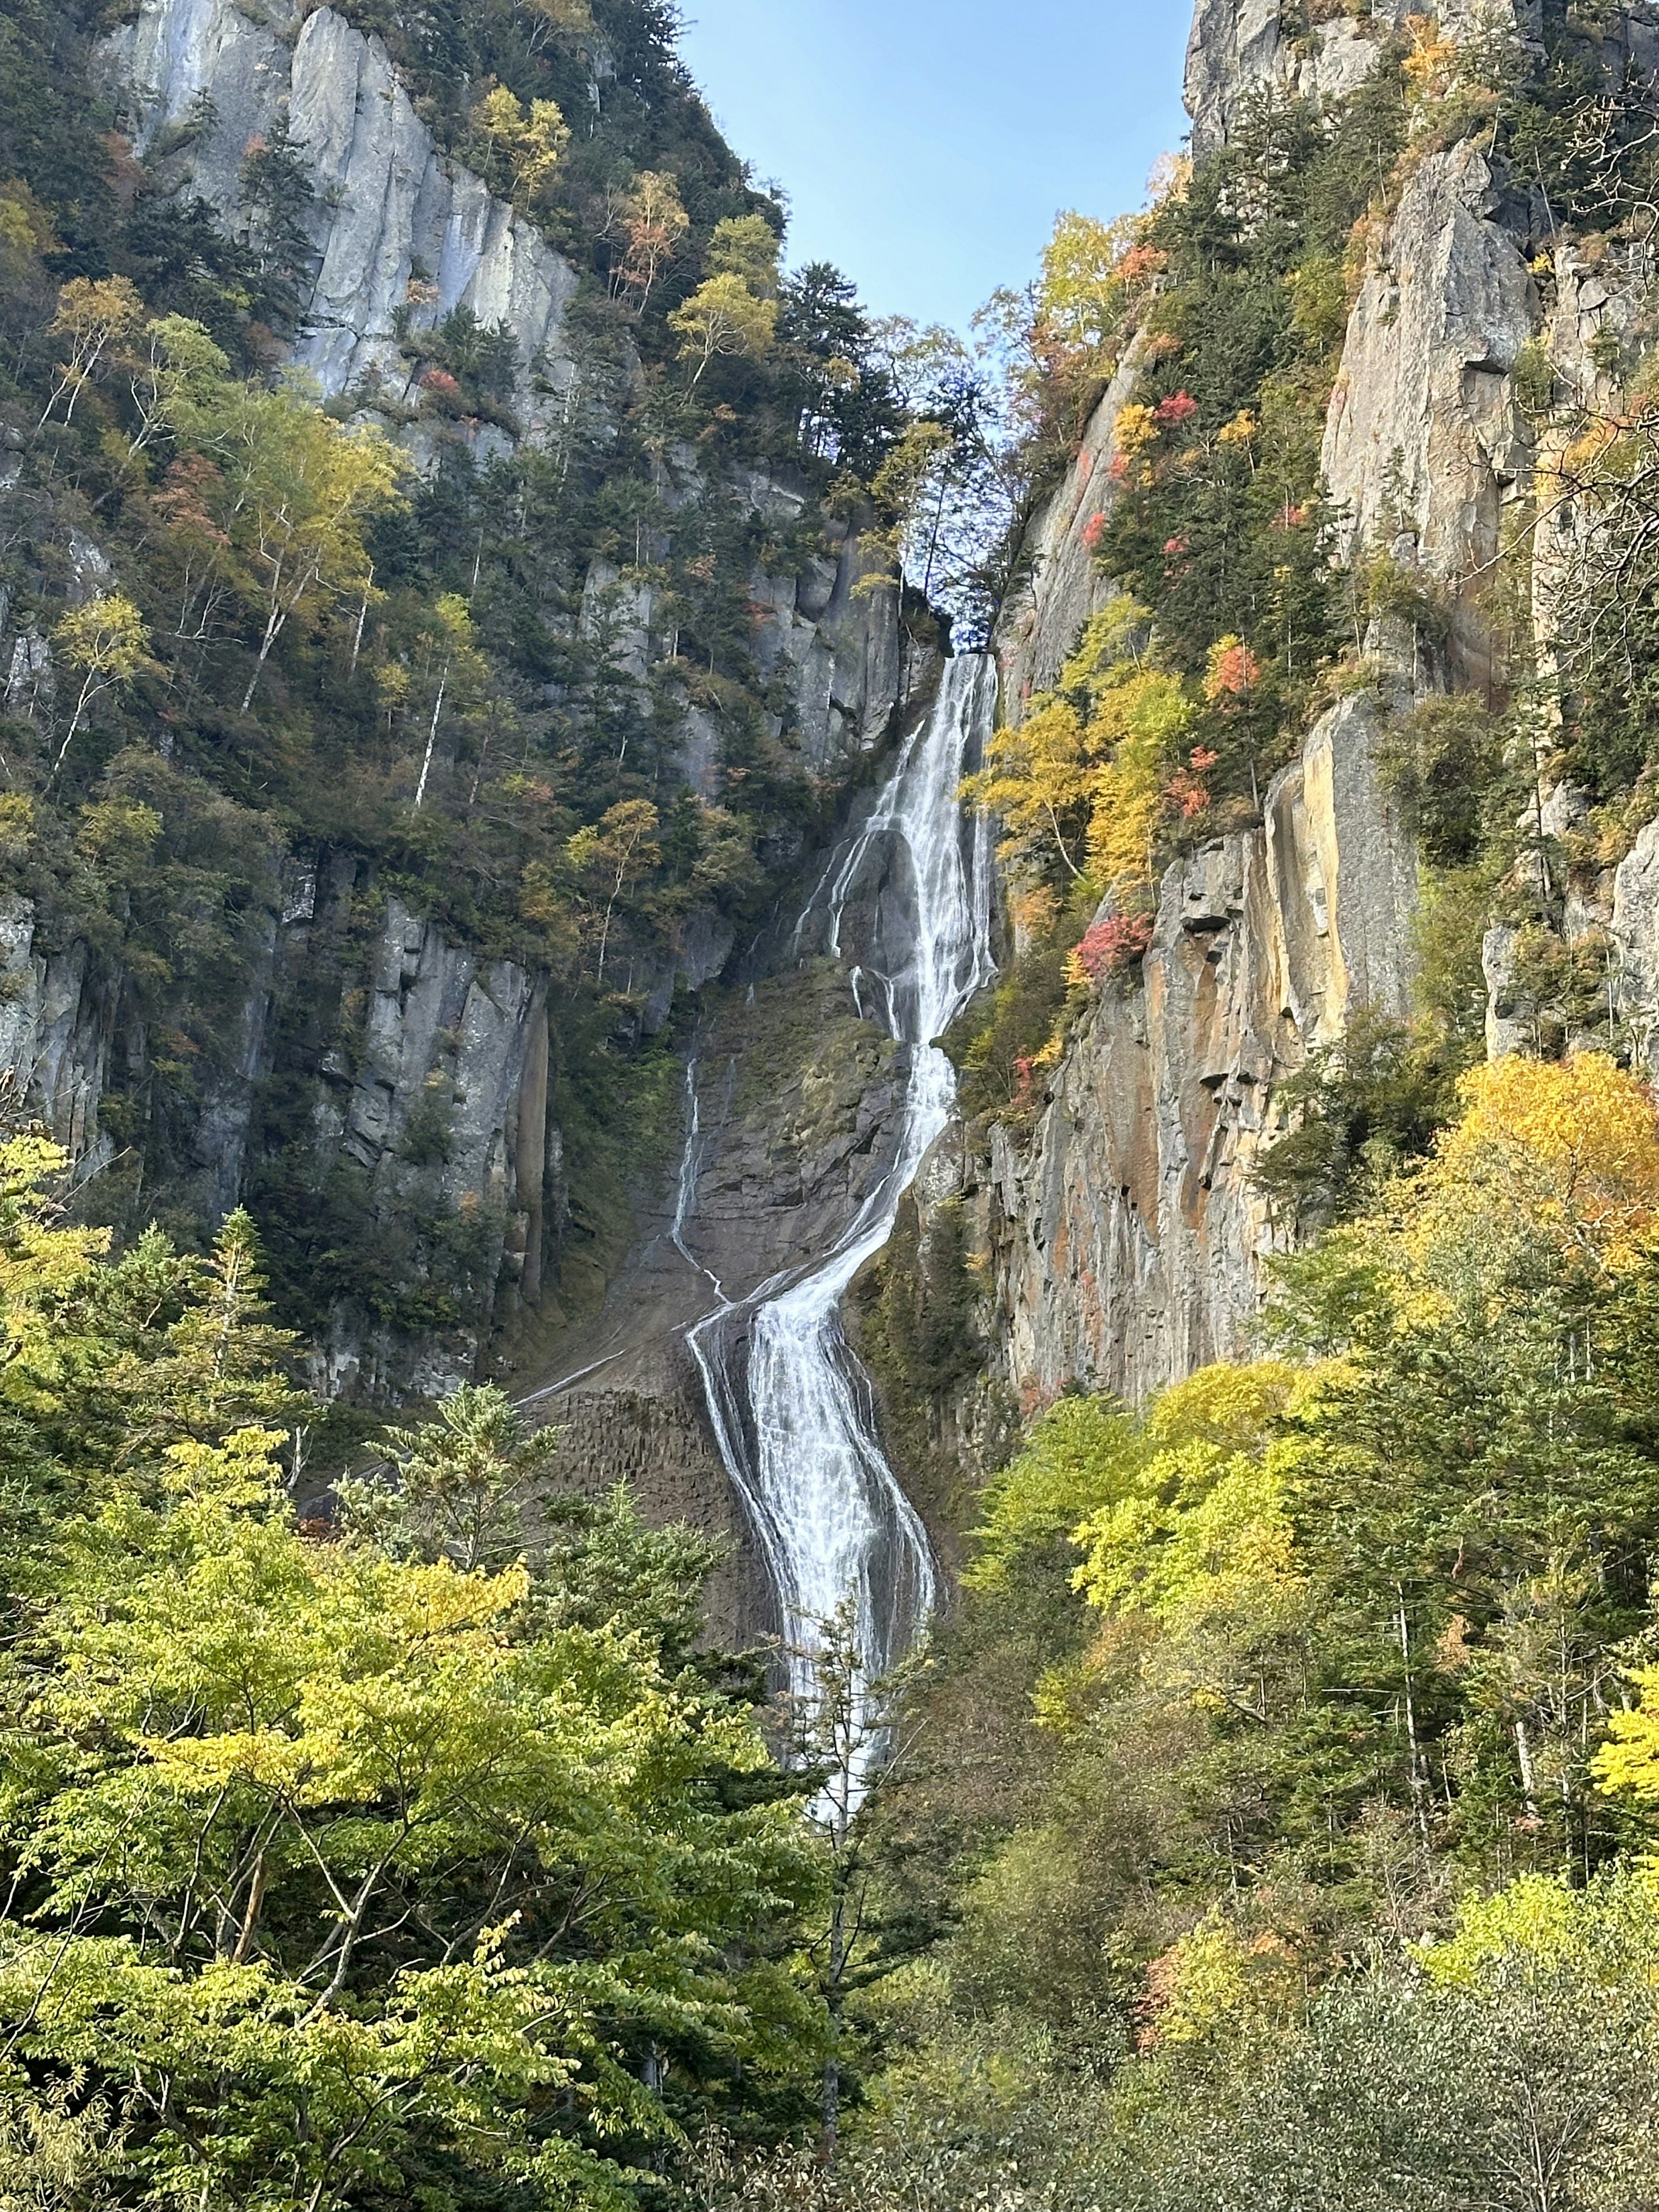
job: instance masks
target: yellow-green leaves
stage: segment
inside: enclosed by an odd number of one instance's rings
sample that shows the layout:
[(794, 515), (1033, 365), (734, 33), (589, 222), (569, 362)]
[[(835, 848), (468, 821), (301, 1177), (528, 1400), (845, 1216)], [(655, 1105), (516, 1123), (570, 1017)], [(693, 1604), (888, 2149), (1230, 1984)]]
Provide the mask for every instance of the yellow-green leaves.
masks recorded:
[(763, 216), (757, 214), (721, 220), (712, 233), (706, 264), (711, 276), (732, 276), (760, 299), (775, 298), (778, 289), (778, 237)]
[(1626, 1980), (1659, 1989), (1659, 1877), (1650, 1868), (1606, 1872), (1587, 1887), (1576, 1887), (1557, 1875), (1525, 1874), (1490, 1895), (1471, 1893), (1459, 1902), (1455, 1934), (1421, 1947), (1419, 1956), (1430, 1978), (1443, 1987), (1473, 1990), (1492, 1986), (1516, 1972), (1531, 1980), (1565, 1972), (1605, 1984)]
[(695, 365), (692, 383), (694, 388), (715, 359), (740, 357), (761, 360), (769, 352), (775, 335), (779, 310), (777, 301), (757, 295), (739, 275), (730, 271), (709, 276), (669, 319), (669, 326), (680, 341), (680, 358)]
[(102, 694), (129, 683), (155, 665), (149, 656), (149, 635), (137, 605), (123, 593), (112, 591), (69, 610), (52, 631), (53, 642), (63, 660), (82, 678), (70, 719), (53, 759), (52, 773), (55, 776), (89, 709)]
[(763, 359), (773, 347), (779, 316), (776, 234), (761, 216), (756, 215), (721, 221), (712, 234), (707, 260), (708, 276), (686, 302), (668, 318), (669, 327), (679, 339), (681, 359), (694, 364), (693, 389), (716, 357)]
[[(619, 2129), (647, 2138), (666, 2124), (629, 2069), (633, 2037), (683, 2038), (768, 2065), (779, 2031), (812, 2036), (811, 2011), (788, 1972), (746, 1964), (733, 1948), (815, 1892), (813, 1857), (787, 1799), (728, 1811), (708, 1778), (767, 1765), (750, 1715), (666, 1673), (645, 1627), (547, 1626), (526, 1565), (477, 1572), (297, 1527), (281, 1485), (276, 1433), (252, 1430), (171, 1451), (172, 1496), (150, 1507), (127, 1492), (68, 1536), (54, 1598), (40, 1610), (0, 1737), (0, 1846), (29, 1869), (33, 1922), (54, 1931), (52, 1945), (0, 1923), (0, 2022), (42, 2068), (82, 2063), (156, 2094), (145, 2124), (160, 2159), (189, 2164), (208, 2137), (216, 2196), (259, 2202), (260, 2164), (283, 2146), (303, 2202), (333, 2164), (389, 2155), (408, 2131), (483, 2171), (580, 2174), (601, 2195), (610, 2176), (593, 2144)], [(530, 2125), (537, 2084), (568, 2088), (563, 2124)]]
[(105, 365), (117, 358), (143, 319), (143, 301), (129, 278), (118, 276), (99, 280), (76, 276), (63, 287), (49, 334), (64, 343), (68, 357), (58, 364), (58, 378), (41, 421), (43, 425), (63, 402), (64, 426), (70, 425), (82, 393)]
[(1109, 224), (1072, 210), (1062, 212), (1042, 255), (1036, 299), (1039, 339), (1066, 354), (1085, 353), (1093, 357), (1099, 374), (1109, 374), (1124, 320), (1127, 289), (1121, 266), (1140, 227), (1136, 218), (1122, 218)]
[(1613, 1713), (1608, 1719), (1608, 1736), (1592, 1763), (1599, 1785), (1607, 1791), (1626, 1794), (1646, 1808), (1659, 1808), (1659, 1668), (1640, 1669), (1634, 1678), (1640, 1701), (1634, 1709)]
[(998, 729), (987, 749), (985, 768), (964, 785), (965, 795), (1003, 824), (1002, 858), (1034, 873), (1052, 873), (1056, 860), (1068, 880), (1086, 882), (1097, 895), (1111, 894), (1124, 911), (1140, 909), (1151, 902), (1158, 833), (1171, 811), (1170, 780), (1193, 712), (1180, 680), (1144, 655), (1138, 646), (1145, 611), (1122, 599), (1092, 619), (1054, 691), (1034, 696), (1018, 723)]
[(1120, 1492), (1139, 1463), (1143, 1451), (1138, 1425), (1128, 1414), (1103, 1398), (1073, 1395), (1060, 1399), (1038, 1419), (1018, 1452), (986, 1487), (980, 1526), (974, 1533), (976, 1552), (963, 1578), (971, 1586), (988, 1589), (1003, 1587), (1019, 1559), (1066, 1535)]
[(1101, 1611), (1141, 1610), (1169, 1621), (1196, 1608), (1261, 1607), (1264, 1617), (1274, 1610), (1276, 1593), (1298, 1579), (1285, 1492), (1285, 1456), (1272, 1438), (1290, 1398), (1292, 1374), (1279, 1362), (1243, 1366), (1218, 1364), (1205, 1369), (1156, 1399), (1139, 1432), (1138, 1462), (1122, 1474), (1120, 1488), (1075, 1533), (1085, 1556), (1074, 1584)]
[(489, 186), (526, 214), (544, 204), (571, 134), (558, 104), (551, 100), (532, 100), (526, 109), (508, 88), (498, 84), (487, 90), (471, 112), (466, 150)]
[(603, 983), (611, 923), (617, 905), (627, 889), (649, 873), (660, 857), (659, 811), (653, 803), (642, 799), (621, 801), (609, 809), (597, 824), (591, 824), (572, 836), (567, 848), (568, 859), (590, 894), (587, 912), (597, 947), (596, 982)]

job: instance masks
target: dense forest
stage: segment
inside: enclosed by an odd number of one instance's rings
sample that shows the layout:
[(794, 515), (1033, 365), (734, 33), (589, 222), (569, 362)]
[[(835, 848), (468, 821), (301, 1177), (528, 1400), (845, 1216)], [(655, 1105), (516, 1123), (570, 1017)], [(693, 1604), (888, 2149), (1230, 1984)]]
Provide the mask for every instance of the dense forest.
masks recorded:
[[(1369, 76), (1336, 100), (1263, 92), (1221, 146), (1167, 166), (1133, 216), (1063, 216), (1034, 285), (992, 301), (971, 341), (871, 320), (835, 269), (787, 266), (784, 217), (712, 129), (657, 0), (497, 0), (341, 11), (385, 42), (425, 126), (574, 270), (561, 377), (464, 308), (430, 322), (416, 276), (395, 336), (406, 371), (329, 397), (285, 368), (314, 279), (307, 149), (281, 127), (240, 149), (234, 214), (186, 187), (213, 103), (137, 149), (93, 52), (121, 14), (66, 0), (7, 0), (0, 36), (0, 626), (14, 641), (0, 744), (4, 891), (125, 980), (95, 1177), (9, 1091), (0, 1159), (0, 2212), (907, 2207), (909, 2212), (1651, 2212), (1659, 2165), (1659, 1115), (1586, 898), (1659, 811), (1650, 698), (1659, 654), (1650, 248), (1659, 112), (1652, 84), (1607, 64), (1601, 10), (1552, 14), (1541, 40), (1378, 18)], [(1114, 594), (1048, 689), (1012, 702), (966, 795), (998, 821), (1011, 960), (950, 1040), (971, 1127), (1019, 1131), (1091, 1006), (1139, 990), (1163, 870), (1261, 812), (1315, 715), (1363, 692), (1388, 708), (1377, 769), (1420, 856), (1417, 1002), (1312, 1054), (1253, 1173), (1279, 1243), (1253, 1344), (1134, 1406), (1082, 1390), (1011, 1408), (957, 1491), (961, 1585), (921, 1650), (872, 1687), (850, 1611), (823, 1624), (815, 1689), (781, 1695), (775, 1650), (726, 1649), (704, 1606), (720, 1545), (553, 1480), (557, 1437), (476, 1381), (395, 1425), (313, 1395), (309, 1340), (344, 1302), (412, 1332), (490, 1312), (481, 1222), (435, 1203), (445, 1103), (405, 1130), (402, 1212), (388, 1221), (349, 1163), (319, 1170), (301, 1075), (341, 1048), (353, 984), (289, 1010), (242, 1204), (218, 1217), (184, 1166), (273, 878), (349, 859), (364, 933), (393, 900), (545, 976), (574, 1206), (553, 1260), (563, 1311), (597, 1297), (679, 1105), (683, 1006), (653, 1027), (645, 1000), (694, 909), (752, 939), (864, 770), (811, 763), (755, 645), (754, 574), (800, 574), (850, 534), (916, 656), (988, 638), (1027, 573), (1026, 531), (1112, 391), (1111, 497), (1089, 545)], [(1480, 153), (1547, 304), (1564, 246), (1636, 280), (1577, 389), (1535, 342), (1507, 372), (1532, 428), (1537, 486), (1485, 576), (1448, 583), (1392, 539), (1350, 544), (1321, 477), (1321, 441), (1353, 301), (1414, 173), (1460, 147)], [(900, 1462), (924, 1459), (992, 1362), (967, 1232), (949, 1208), (865, 1273), (853, 1299)], [(1503, 933), (1512, 1051), (1488, 1059), (1482, 940)], [(719, 726), (720, 793), (700, 794), (678, 762), (688, 711)], [(787, 531), (739, 490), (758, 471), (799, 493)], [(1292, 40), (1346, 12), (1285, 6)], [(623, 642), (646, 593), (651, 652)]]

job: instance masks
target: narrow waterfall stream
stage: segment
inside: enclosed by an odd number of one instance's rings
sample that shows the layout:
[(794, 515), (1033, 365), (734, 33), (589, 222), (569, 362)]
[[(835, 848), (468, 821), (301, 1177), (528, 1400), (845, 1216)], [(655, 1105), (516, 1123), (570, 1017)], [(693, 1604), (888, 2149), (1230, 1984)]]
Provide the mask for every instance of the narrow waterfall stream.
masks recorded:
[[(954, 1068), (934, 1041), (991, 975), (989, 836), (983, 821), (968, 822), (957, 798), (961, 776), (976, 763), (994, 712), (997, 674), (988, 656), (966, 656), (947, 663), (935, 709), (908, 739), (866, 823), (837, 849), (796, 927), (796, 948), (813, 941), (841, 957), (854, 907), (872, 918), (853, 973), (860, 1011), (875, 1010), (909, 1055), (893, 1159), (824, 1259), (802, 1274), (778, 1274), (743, 1301), (725, 1299), (689, 1332), (722, 1461), (751, 1519), (782, 1612), (793, 1688), (810, 1693), (818, 1625), (852, 1599), (866, 1674), (877, 1677), (907, 1650), (936, 1602), (936, 1573), (926, 1532), (880, 1448), (871, 1383), (845, 1341), (838, 1317), (841, 1301), (860, 1268), (886, 1244), (924, 1155), (948, 1123), (954, 1096)], [(699, 1121), (694, 1068), (689, 1073), (688, 1162), (694, 1158)], [(674, 1240), (686, 1257), (686, 1211), (684, 1176)]]

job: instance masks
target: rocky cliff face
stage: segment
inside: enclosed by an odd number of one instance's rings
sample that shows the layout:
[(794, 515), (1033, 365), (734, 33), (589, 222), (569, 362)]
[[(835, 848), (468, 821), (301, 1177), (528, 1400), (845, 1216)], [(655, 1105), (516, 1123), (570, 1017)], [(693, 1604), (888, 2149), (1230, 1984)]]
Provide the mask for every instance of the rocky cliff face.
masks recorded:
[[(441, 1320), (387, 1313), (382, 1292), (341, 1288), (320, 1324), (313, 1366), (319, 1386), (386, 1401), (444, 1389), (471, 1370), (490, 1325), (535, 1307), (556, 1267), (568, 1222), (557, 1082), (550, 1079), (547, 978), (485, 952), (409, 908), (349, 852), (272, 850), (244, 916), (212, 1069), (195, 1069), (186, 1103), (169, 1105), (162, 1180), (147, 1179), (143, 1206), (211, 1221), (270, 1182), (275, 1095), (285, 1098), (284, 1145), (297, 1125), (310, 1182), (349, 1199), (368, 1246), (424, 1265), (441, 1245), (448, 1274)], [(305, 216), (313, 252), (292, 356), (326, 394), (391, 424), (420, 468), (433, 463), (432, 426), (399, 408), (413, 370), (403, 338), (461, 308), (512, 333), (518, 362), (510, 416), (532, 443), (559, 435), (580, 374), (565, 334), (579, 276), (538, 230), (434, 142), (381, 44), (333, 10), (270, 0), (146, 0), (99, 48), (95, 70), (136, 149), (162, 162), (167, 182), (186, 198), (201, 195), (235, 231), (245, 150), (284, 118), (315, 189)], [(879, 743), (929, 665), (902, 635), (895, 592), (857, 590), (865, 567), (854, 528), (817, 513), (803, 482), (753, 468), (729, 471), (715, 489), (774, 544), (822, 523), (824, 551), (780, 575), (758, 570), (745, 580), (770, 734), (831, 789)], [(70, 1149), (82, 1182), (132, 1158), (106, 1101), (147, 1114), (158, 1054), (119, 963), (21, 898), (0, 912), (0, 1055), (25, 1103)], [(641, 686), (675, 647), (645, 594), (596, 558), (580, 618), (622, 677)], [(732, 957), (735, 932), (711, 908), (682, 915), (659, 973), (638, 979), (647, 1032), (665, 1021), (677, 986), (704, 988)], [(8, 597), (0, 592), (0, 654), (11, 709), (27, 714), (54, 682), (50, 646), (31, 629), (8, 635)], [(674, 756), (684, 785), (712, 801), (723, 791), (719, 717), (687, 702)], [(710, 490), (700, 454), (688, 447), (664, 456), (661, 489), (670, 514)], [(477, 422), (459, 431), (482, 460), (511, 440), (506, 428)], [(77, 538), (74, 566), (103, 562), (98, 548)]]
[[(557, 417), (571, 370), (561, 344), (563, 313), (576, 289), (576, 274), (526, 220), (491, 195), (477, 176), (445, 159), (416, 112), (383, 47), (325, 6), (313, 12), (276, 0), (250, 7), (231, 0), (147, 0), (132, 21), (113, 33), (103, 50), (102, 73), (128, 112), (136, 149), (149, 152), (164, 134), (189, 132), (179, 155), (192, 188), (234, 220), (244, 150), (284, 112), (314, 179), (316, 275), (295, 357), (331, 396), (363, 384), (401, 386), (409, 373), (394, 337), (394, 316), (406, 311), (416, 327), (432, 327), (459, 306), (469, 308), (488, 326), (505, 322), (520, 342), (520, 415), (532, 436)], [(411, 306), (411, 279), (420, 276), (421, 290)]]
[[(1523, 191), (1500, 190), (1477, 141), (1468, 139), (1416, 160), (1359, 283), (1328, 414), (1322, 459), (1345, 559), (1382, 554), (1449, 604), (1449, 633), (1433, 643), (1376, 623), (1365, 645), (1381, 683), (1331, 708), (1266, 797), (1261, 826), (1203, 848), (1164, 876), (1152, 945), (1134, 988), (1108, 987), (1069, 1040), (1034, 1126), (999, 1127), (985, 1155), (952, 1153), (926, 1187), (969, 1199), (990, 1285), (986, 1330), (1007, 1379), (1029, 1406), (1076, 1382), (1139, 1398), (1200, 1363), (1246, 1346), (1259, 1302), (1261, 1262), (1280, 1239), (1250, 1181), (1251, 1162), (1282, 1124), (1279, 1085), (1364, 1006), (1403, 1014), (1410, 1005), (1418, 869), (1409, 838), (1383, 799), (1374, 761), (1382, 719), (1441, 689), (1484, 690), (1492, 678), (1480, 601), (1497, 558), (1528, 510), (1540, 456), (1515, 378), (1522, 349), (1536, 340), (1570, 392), (1607, 395), (1589, 349), (1597, 332), (1629, 335), (1648, 275), (1644, 246), (1550, 247), (1547, 284), (1534, 273), (1548, 213)], [(1195, 153), (1224, 145), (1251, 101), (1274, 89), (1328, 102), (1354, 90), (1375, 66), (1377, 38), (1406, 9), (1296, 27), (1279, 0), (1198, 0), (1186, 76)], [(1132, 383), (1132, 357), (1098, 409), (1069, 475), (1034, 519), (1032, 578), (999, 637), (1007, 714), (1053, 676), (1110, 587), (1088, 556), (1089, 521), (1109, 503), (1111, 426)], [(1616, 949), (1615, 999), (1650, 1062), (1659, 1066), (1659, 834), (1650, 826), (1620, 866), (1567, 896), (1567, 939), (1609, 932)], [(1531, 1036), (1514, 990), (1515, 932), (1488, 938), (1492, 1049), (1511, 1049)], [(1655, 25), (1621, 18), (1608, 58), (1652, 69)], [(1568, 790), (1540, 795), (1546, 836), (1570, 836), (1586, 809)], [(1518, 0), (1514, 32), (1534, 42), (1542, 21)], [(1439, 19), (1454, 34), (1475, 15), (1448, 5)], [(1547, 532), (1535, 588), (1548, 587)]]
[(1316, 1044), (1332, 1041), (1361, 1006), (1402, 1014), (1408, 1008), (1416, 884), (1413, 849), (1379, 791), (1370, 749), (1380, 708), (1365, 694), (1334, 707), (1266, 795), (1262, 827), (1208, 843), (1164, 875), (1152, 945), (1133, 988), (1108, 985), (1068, 1044), (1033, 1130), (996, 1125), (987, 1158), (967, 1161), (957, 1188), (970, 1199), (979, 1247), (990, 1261), (1000, 1367), (1028, 1407), (1076, 1382), (1136, 1399), (1245, 1343), (1256, 1306), (1260, 1262), (1283, 1242), (1249, 1176), (1253, 1160), (1283, 1125), (1275, 1089)]
[(710, 1598), (717, 1617), (732, 1632), (754, 1635), (775, 1628), (775, 1606), (749, 1529), (713, 1443), (702, 1382), (684, 1332), (728, 1299), (740, 1304), (772, 1277), (793, 1273), (827, 1253), (891, 1163), (904, 1053), (859, 1012), (845, 966), (805, 945), (799, 957), (787, 939), (757, 957), (763, 974), (720, 996), (697, 1033), (686, 1071), (682, 1149), (669, 1171), (636, 1201), (641, 1237), (595, 1321), (557, 1342), (528, 1402), (536, 1415), (561, 1427), (557, 1473), (570, 1486), (591, 1493), (627, 1479), (653, 1516), (688, 1520), (732, 1541), (735, 1554)]

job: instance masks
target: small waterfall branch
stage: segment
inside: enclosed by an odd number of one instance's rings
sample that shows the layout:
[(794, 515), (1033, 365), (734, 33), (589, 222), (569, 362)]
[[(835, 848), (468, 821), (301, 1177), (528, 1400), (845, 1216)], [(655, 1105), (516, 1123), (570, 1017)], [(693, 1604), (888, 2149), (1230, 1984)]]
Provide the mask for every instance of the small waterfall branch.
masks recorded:
[[(812, 1692), (817, 1626), (852, 1600), (866, 1677), (883, 1674), (908, 1649), (936, 1604), (937, 1575), (925, 1529), (880, 1448), (870, 1381), (848, 1346), (839, 1322), (840, 1303), (860, 1267), (885, 1245), (925, 1154), (948, 1124), (954, 1099), (954, 1069), (934, 1042), (994, 972), (990, 949), (991, 874), (988, 825), (964, 819), (957, 787), (976, 762), (995, 708), (996, 674), (989, 658), (971, 655), (948, 663), (934, 711), (908, 739), (866, 821), (834, 855), (796, 930), (795, 946), (818, 941), (841, 957), (845, 933), (874, 915), (854, 971), (856, 1003), (909, 1049), (893, 1160), (825, 1258), (804, 1274), (781, 1274), (740, 1302), (726, 1298), (688, 1333), (725, 1468), (747, 1509), (783, 1612), (794, 1690)], [(688, 1141), (674, 1230), (676, 1246), (697, 1267), (683, 1238), (696, 1169), (697, 1108), (694, 1067), (688, 1076)]]

